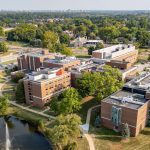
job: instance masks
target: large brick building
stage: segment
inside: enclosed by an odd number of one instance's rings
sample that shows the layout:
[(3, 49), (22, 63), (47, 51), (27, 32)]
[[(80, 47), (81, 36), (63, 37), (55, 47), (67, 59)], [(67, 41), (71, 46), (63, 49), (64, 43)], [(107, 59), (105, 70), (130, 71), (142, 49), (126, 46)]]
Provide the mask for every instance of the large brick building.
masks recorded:
[(41, 52), (36, 52), (32, 53), (24, 54), (17, 58), (18, 64), (18, 68), (21, 70), (25, 70), (23, 69), (29, 70), (33, 70), (31, 71), (35, 70), (34, 71), (40, 68), (40, 67), (44, 67), (43, 66), (44, 59), (45, 60), (49, 58), (54, 58), (54, 54), (50, 53), (46, 50), (42, 50)]
[(25, 93), (26, 103), (28, 104), (32, 104), (36, 106), (43, 107), (45, 103), (49, 102), (50, 101), (52, 96), (60, 94), (60, 93), (66, 89), (71, 86), (71, 77), (69, 72), (64, 71), (64, 69), (62, 68), (54, 68), (52, 69), (45, 69), (37, 72), (33, 72), (29, 74), (28, 73), (24, 79), (23, 78)]
[(94, 51), (93, 50), (92, 56), (93, 58), (107, 60), (113, 60), (127, 62), (131, 63), (132, 66), (137, 60), (138, 52), (135, 48), (135, 46), (131, 45), (126, 45), (118, 44), (120, 45), (116, 45), (109, 47)]
[(150, 73), (147, 73), (129, 82), (124, 86), (122, 90), (117, 92), (105, 99), (101, 102), (101, 115), (102, 123), (105, 127), (121, 132), (122, 130), (123, 124), (127, 123), (129, 126), (131, 132), (131, 136), (136, 136), (144, 129), (146, 125), (148, 120), (148, 116), (150, 100), (150, 93), (149, 89), (150, 87), (149, 83), (150, 77)]
[(47, 68), (60, 67), (67, 71), (71, 69), (73, 67), (80, 65), (80, 63), (81, 63), (79, 59), (76, 59), (76, 57), (66, 57), (65, 55), (57, 54), (54, 59), (48, 59), (43, 62), (43, 67)]

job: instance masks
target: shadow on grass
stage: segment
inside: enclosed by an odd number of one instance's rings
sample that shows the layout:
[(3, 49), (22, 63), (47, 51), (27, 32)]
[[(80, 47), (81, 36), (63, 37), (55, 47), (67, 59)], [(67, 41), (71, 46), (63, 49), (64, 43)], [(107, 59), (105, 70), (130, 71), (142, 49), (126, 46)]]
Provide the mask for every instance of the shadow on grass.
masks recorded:
[(108, 129), (102, 126), (100, 128), (96, 128), (92, 126), (90, 126), (90, 134), (94, 134), (95, 138), (99, 140), (106, 140), (112, 142), (119, 142), (123, 139), (122, 138), (121, 134), (114, 131), (110, 129)]
[(118, 136), (119, 137), (113, 136), (103, 136), (99, 137), (96, 137), (96, 139), (102, 140), (106, 140), (112, 142), (119, 142), (123, 139), (122, 138)]
[(78, 113), (78, 114), (81, 118), (82, 119), (82, 123), (85, 123), (87, 115), (88, 109), (99, 104), (99, 103), (94, 97), (93, 99), (89, 99), (91, 100), (86, 101), (82, 104), (82, 108), (81, 109)]
[(100, 128), (96, 128), (92, 126), (90, 128), (90, 133), (97, 135), (103, 135), (107, 136), (105, 135), (112, 136), (121, 136), (121, 134), (110, 129), (106, 128), (102, 126)]
[(150, 130), (143, 130), (141, 133), (141, 134), (148, 135), (150, 136)]

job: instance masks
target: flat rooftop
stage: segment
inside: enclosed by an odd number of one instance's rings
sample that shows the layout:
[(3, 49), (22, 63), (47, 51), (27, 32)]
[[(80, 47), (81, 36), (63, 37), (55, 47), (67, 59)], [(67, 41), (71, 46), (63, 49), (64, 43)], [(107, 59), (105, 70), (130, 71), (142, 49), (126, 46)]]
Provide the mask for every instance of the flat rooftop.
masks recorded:
[(143, 74), (132, 80), (125, 85), (125, 87), (136, 88), (137, 89), (150, 90), (150, 72), (147, 72)]
[(44, 62), (56, 64), (70, 64), (68, 63), (73, 62), (79, 60), (75, 57), (67, 57), (64, 59), (55, 59), (57, 58), (53, 59), (48, 59), (44, 61)]
[(90, 70), (92, 72), (99, 72), (103, 70), (103, 68), (104, 64), (100, 65), (101, 64), (92, 63), (87, 64), (78, 66), (77, 66), (71, 69), (72, 74), (73, 73), (77, 73), (86, 71)]
[(43, 68), (45, 69), (41, 69), (40, 71), (33, 71), (29, 73), (28, 74), (28, 75), (35, 76), (42, 74), (47, 74), (48, 75), (53, 73), (59, 69), (61, 68)]
[(27, 53), (22, 54), (25, 55), (35, 57), (41, 57), (54, 56), (54, 53), (46, 53), (45, 55), (44, 50), (39, 51)]
[(126, 91), (123, 90), (119, 91), (115, 93), (107, 98), (103, 100), (104, 102), (109, 103), (114, 105), (118, 105), (119, 106), (128, 108), (137, 110), (138, 109), (146, 103), (149, 100), (145, 99), (144, 95), (133, 93)]
[(93, 51), (96, 52), (109, 52), (113, 53), (116, 52), (127, 49), (133, 47), (133, 45), (129, 44), (130, 45), (122, 44), (117, 44), (119, 45), (115, 45), (108, 47), (97, 50)]

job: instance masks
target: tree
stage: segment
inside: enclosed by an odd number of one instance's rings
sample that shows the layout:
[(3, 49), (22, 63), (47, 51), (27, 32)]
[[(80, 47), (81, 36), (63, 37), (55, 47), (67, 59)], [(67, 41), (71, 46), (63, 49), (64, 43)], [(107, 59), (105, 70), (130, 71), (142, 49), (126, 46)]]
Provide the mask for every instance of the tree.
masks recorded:
[(66, 45), (64, 44), (57, 43), (55, 44), (50, 46), (49, 49), (50, 52), (54, 52), (61, 53), (65, 55), (70, 56), (72, 55), (72, 52), (70, 48), (66, 47)]
[(0, 26), (0, 36), (4, 36), (5, 34), (3, 27)]
[(61, 34), (59, 40), (60, 38), (60, 43), (63, 44), (69, 45), (70, 43), (70, 39), (69, 35), (65, 34)]
[(46, 31), (43, 36), (43, 46), (46, 48), (48, 48), (56, 44), (57, 42), (58, 44), (58, 38), (57, 34), (53, 33), (55, 32), (50, 31)]
[(119, 30), (114, 26), (109, 26), (111, 27), (101, 27), (99, 30), (99, 35), (101, 38), (102, 39), (107, 43), (107, 42), (111, 42), (113, 39), (117, 38), (120, 34)]
[(83, 74), (81, 78), (77, 80), (77, 85), (80, 93), (82, 97), (90, 95), (95, 96), (99, 100), (101, 100), (106, 97), (110, 95), (121, 88), (123, 83), (122, 84), (121, 78), (121, 74), (118, 69), (107, 66), (103, 67), (103, 72), (93, 72), (95, 73), (88, 72)]
[(150, 55), (149, 53), (148, 58), (147, 60), (150, 61)]
[(137, 40), (140, 44), (140, 46), (147, 46), (150, 40), (150, 32), (147, 31), (142, 29), (143, 30), (139, 30), (137, 33)]
[(25, 101), (25, 97), (24, 86), (23, 81), (20, 81), (17, 86), (15, 90), (15, 93), (16, 101), (20, 103), (24, 103)]
[(31, 24), (20, 24), (20, 25), (15, 28), (15, 29), (8, 32), (7, 39), (11, 41), (16, 41), (29, 42), (34, 39), (35, 39), (36, 35), (36, 31), (37, 27), (35, 25)]
[(104, 48), (104, 45), (102, 43), (98, 43), (97, 42), (96, 47), (89, 47), (88, 50), (88, 54), (91, 55), (92, 55), (92, 52), (96, 50)]
[(101, 72), (102, 77), (103, 75), (102, 82), (100, 81), (96, 84), (98, 84), (98, 89), (97, 87), (96, 94), (97, 92), (96, 96), (98, 100), (101, 100), (105, 98), (115, 92), (119, 90), (123, 85), (122, 79), (121, 77), (121, 73), (117, 68), (113, 68), (109, 66), (105, 65), (103, 68), (103, 72)]
[(42, 41), (39, 39), (35, 39), (30, 41), (30, 45), (34, 47), (42, 47)]
[(8, 51), (8, 48), (6, 43), (4, 42), (0, 42), (0, 52), (3, 52), (4, 53)]
[(6, 114), (7, 110), (9, 104), (8, 103), (9, 99), (7, 95), (3, 96), (1, 96), (0, 99), (0, 115), (2, 115)]
[(122, 137), (126, 139), (130, 137), (130, 131), (129, 127), (127, 123), (126, 122), (123, 126), (122, 131)]
[(52, 102), (50, 106), (52, 106), (51, 109), (52, 109), (56, 112), (60, 114), (70, 114), (75, 112), (79, 110), (80, 110), (81, 106), (80, 98), (79, 94), (77, 90), (73, 88), (70, 88), (66, 90), (57, 98), (55, 97)]
[(89, 47), (88, 50), (88, 54), (91, 55), (92, 55), (92, 52), (96, 50), (95, 49), (94, 47)]
[(101, 43), (97, 43), (97, 46), (96, 44), (95, 50), (96, 50), (104, 48), (104, 45)]
[(13, 82), (17, 83), (18, 81), (24, 77), (24, 73), (22, 72), (17, 72), (17, 74), (16, 72), (14, 76), (11, 76)]
[(56, 125), (53, 128), (49, 130), (50, 134), (50, 138), (52, 141), (57, 147), (57, 148), (62, 149), (66, 148), (66, 147), (75, 142), (76, 138), (80, 135), (80, 131), (79, 126), (81, 123), (81, 118), (78, 116), (74, 114), (71, 114), (66, 116), (62, 115), (61, 115), (56, 118), (56, 123), (55, 121)]

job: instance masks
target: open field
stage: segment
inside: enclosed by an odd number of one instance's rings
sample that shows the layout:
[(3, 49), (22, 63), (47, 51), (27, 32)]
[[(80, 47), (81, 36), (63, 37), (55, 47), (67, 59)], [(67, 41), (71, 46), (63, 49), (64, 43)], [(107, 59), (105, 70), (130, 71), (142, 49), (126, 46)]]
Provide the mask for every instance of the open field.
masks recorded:
[(6, 73), (4, 72), (0, 72), (0, 83), (4, 83), (5, 82), (5, 78), (3, 77), (6, 77)]
[(122, 138), (120, 134), (115, 132), (112, 130), (107, 129), (102, 127), (98, 128), (91, 127), (90, 132), (93, 138), (95, 145), (96, 150), (149, 150), (150, 148), (150, 128), (148, 127), (147, 127), (136, 137), (131, 137), (129, 141), (127, 142), (122, 141)]
[(147, 61), (150, 55), (150, 49), (139, 49), (138, 61), (141, 61), (139, 62), (143, 61)]
[(7, 41), (6, 43), (10, 46), (18, 46), (25, 47), (30, 45), (27, 43), (15, 41)]
[(12, 63), (16, 63), (18, 61), (14, 60), (9, 60), (11, 61), (7, 61), (2, 63), (3, 65), (7, 65)]

